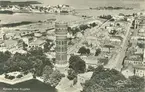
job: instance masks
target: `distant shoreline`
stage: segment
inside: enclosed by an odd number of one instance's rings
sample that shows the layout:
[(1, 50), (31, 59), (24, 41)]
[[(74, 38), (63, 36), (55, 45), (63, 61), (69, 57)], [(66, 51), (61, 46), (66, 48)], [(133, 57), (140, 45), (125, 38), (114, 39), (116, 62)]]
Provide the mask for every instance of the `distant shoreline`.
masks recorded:
[(135, 8), (127, 7), (118, 7), (110, 6), (106, 6), (104, 7), (97, 7), (93, 8), (91, 7), (88, 9), (95, 10), (133, 10)]
[(36, 22), (27, 21), (23, 21), (21, 22), (13, 23), (5, 24), (1, 24), (0, 27), (15, 27), (25, 25), (31, 24)]
[(0, 5), (24, 5), (37, 4), (43, 4), (41, 2), (35, 1), (21, 1), (23, 2), (15, 1), (16, 2), (8, 1), (0, 1)]
[(0, 14), (14, 14), (14, 12), (12, 11), (5, 10), (3, 11), (0, 10)]

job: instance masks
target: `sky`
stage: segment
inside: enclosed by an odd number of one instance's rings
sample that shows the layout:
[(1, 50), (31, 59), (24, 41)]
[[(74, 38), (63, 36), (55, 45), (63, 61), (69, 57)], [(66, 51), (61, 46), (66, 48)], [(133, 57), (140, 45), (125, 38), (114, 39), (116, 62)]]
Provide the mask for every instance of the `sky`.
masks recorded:
[[(38, 1), (44, 3), (46, 5), (54, 5), (63, 4), (67, 4), (71, 5), (75, 7), (79, 7), (83, 8), (86, 7), (90, 7), (105, 6), (111, 5), (118, 6), (123, 6), (123, 5), (127, 6), (131, 6), (135, 7), (140, 6), (142, 7), (145, 6), (145, 0), (8, 0), (11, 1)], [(7, 0), (0, 0), (1, 1), (9, 1)]]

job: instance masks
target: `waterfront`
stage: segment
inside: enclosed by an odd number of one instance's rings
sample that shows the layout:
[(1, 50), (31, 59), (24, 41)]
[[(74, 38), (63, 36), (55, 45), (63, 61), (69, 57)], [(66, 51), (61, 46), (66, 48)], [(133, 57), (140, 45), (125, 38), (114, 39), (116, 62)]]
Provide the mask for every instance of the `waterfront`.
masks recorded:
[[(38, 21), (46, 21), (48, 19), (56, 19), (56, 21), (62, 21), (69, 22), (83, 20), (83, 19), (80, 15), (94, 16), (95, 17), (102, 15), (118, 15), (120, 13), (127, 14), (131, 14), (136, 13), (142, 11), (140, 10), (118, 10), (120, 11), (114, 10), (98, 10), (82, 9), (77, 9), (76, 12), (76, 16), (74, 15), (68, 15), (52, 14), (45, 14), (29, 13), (16, 13), (11, 15), (9, 14), (0, 14), (0, 20), (1, 20), (0, 24), (14, 23), (18, 22), (27, 21), (37, 22)], [(78, 15), (80, 16), (77, 16)]]
[(70, 15), (62, 15), (48, 14), (40, 14), (26, 13), (16, 13), (12, 15), (6, 14), (0, 14), (0, 20), (1, 20), (0, 24), (13, 23), (24, 21), (34, 21), (34, 22), (42, 20), (40, 21), (43, 21), (49, 19), (54, 18), (58, 21), (66, 21), (67, 22), (80, 20), (81, 18), (76, 16)]
[[(138, 8), (140, 5), (141, 3), (143, 7), (144, 5), (144, 0), (110, 0), (112, 1), (108, 0), (88, 0), (90, 1), (82, 0), (37, 0), (35, 1), (39, 1), (46, 5), (54, 5), (63, 4), (67, 4), (72, 6), (76, 8), (85, 8), (85, 9), (90, 7), (105, 6), (125, 6)], [(10, 0), (13, 1), (24, 1), (22, 0)], [(26, 0), (29, 1), (31, 0)]]
[(77, 14), (77, 15), (81, 15), (94, 16), (96, 17), (102, 15), (114, 15), (112, 16), (116, 15), (120, 14), (120, 13), (128, 15), (131, 14), (140, 12), (142, 11), (138, 9), (130, 10), (97, 10), (83, 9), (78, 9), (76, 10)]

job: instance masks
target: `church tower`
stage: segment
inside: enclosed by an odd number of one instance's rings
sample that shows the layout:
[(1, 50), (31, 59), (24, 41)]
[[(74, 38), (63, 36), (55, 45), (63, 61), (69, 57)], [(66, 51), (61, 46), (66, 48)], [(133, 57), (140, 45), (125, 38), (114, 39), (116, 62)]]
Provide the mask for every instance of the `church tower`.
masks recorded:
[(57, 68), (61, 71), (65, 70), (64, 67), (65, 69), (68, 65), (67, 58), (67, 37), (68, 27), (67, 23), (61, 22), (56, 22), (55, 25), (56, 41), (56, 66), (55, 64), (56, 68)]

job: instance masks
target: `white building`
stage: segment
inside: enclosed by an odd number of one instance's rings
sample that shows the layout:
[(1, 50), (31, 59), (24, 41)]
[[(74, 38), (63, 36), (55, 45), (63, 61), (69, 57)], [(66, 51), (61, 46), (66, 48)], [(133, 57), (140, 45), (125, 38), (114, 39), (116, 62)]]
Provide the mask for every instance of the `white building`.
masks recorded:
[(115, 43), (120, 45), (122, 43), (123, 39), (121, 36), (111, 36), (110, 38), (110, 42)]
[(22, 37), (22, 39), (24, 42), (24, 43), (28, 45), (32, 40), (34, 38), (30, 37)]
[(18, 48), (18, 42), (15, 40), (5, 40), (4, 43), (4, 47), (8, 48), (6, 49)]
[(34, 48), (37, 47), (41, 47), (43, 50), (45, 42), (44, 40), (40, 40), (38, 39), (28, 44), (28, 49)]
[(89, 81), (92, 76), (93, 72), (86, 72), (88, 73), (78, 74), (78, 79), (80, 83), (85, 83), (88, 79)]
[(143, 59), (141, 56), (142, 55), (131, 55), (127, 57), (124, 61), (127, 65), (128, 62), (128, 64), (132, 64), (133, 66), (138, 65), (142, 65)]
[(129, 77), (134, 75), (134, 69), (132, 65), (130, 64), (129, 63), (128, 67), (122, 70), (122, 74), (127, 78), (129, 78)]
[(134, 67), (135, 69), (135, 74), (136, 76), (145, 77), (145, 66), (143, 65), (139, 65)]

